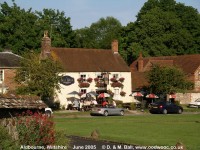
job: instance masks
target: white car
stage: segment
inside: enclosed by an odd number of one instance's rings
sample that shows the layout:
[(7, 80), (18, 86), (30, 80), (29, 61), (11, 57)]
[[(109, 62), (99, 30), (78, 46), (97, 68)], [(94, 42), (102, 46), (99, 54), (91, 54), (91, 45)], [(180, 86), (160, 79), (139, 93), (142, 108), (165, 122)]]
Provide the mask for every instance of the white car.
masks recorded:
[(53, 113), (52, 109), (48, 107), (49, 108), (45, 108), (45, 114), (49, 117), (51, 117)]
[(193, 102), (189, 103), (189, 107), (191, 107), (200, 108), (200, 98), (197, 99)]

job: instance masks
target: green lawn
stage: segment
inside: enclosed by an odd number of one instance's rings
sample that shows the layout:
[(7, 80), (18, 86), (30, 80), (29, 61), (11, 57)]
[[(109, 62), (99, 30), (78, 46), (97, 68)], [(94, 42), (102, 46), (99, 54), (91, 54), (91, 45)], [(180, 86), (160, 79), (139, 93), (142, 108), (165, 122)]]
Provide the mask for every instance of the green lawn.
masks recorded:
[(92, 131), (96, 129), (99, 131), (101, 139), (105, 139), (114, 141), (123, 142), (130, 144), (144, 145), (153, 146), (158, 145), (167, 146), (171, 146), (175, 145), (178, 140), (183, 143), (187, 146), (188, 150), (200, 150), (200, 114), (183, 114), (179, 115), (173, 114), (171, 115), (142, 115), (126, 116), (122, 117), (118, 116), (106, 117), (76, 117), (78, 116), (63, 118), (54, 118), (56, 125), (56, 130), (64, 130), (67, 134), (72, 135), (77, 135), (82, 136), (89, 137)]

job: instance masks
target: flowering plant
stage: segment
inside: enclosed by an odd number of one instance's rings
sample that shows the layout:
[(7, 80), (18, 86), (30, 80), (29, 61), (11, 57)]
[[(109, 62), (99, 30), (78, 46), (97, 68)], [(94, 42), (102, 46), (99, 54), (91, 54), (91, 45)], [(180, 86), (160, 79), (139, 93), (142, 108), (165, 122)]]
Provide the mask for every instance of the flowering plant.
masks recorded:
[(91, 83), (93, 79), (91, 78), (89, 78), (88, 77), (87, 82)]
[(99, 81), (99, 78), (94, 78), (94, 81), (97, 82)]
[(118, 82), (115, 82), (111, 83), (112, 88), (113, 87), (117, 87), (122, 88), (124, 85), (122, 83)]
[(126, 92), (122, 91), (120, 93), (121, 96), (125, 96), (126, 94)]
[(78, 78), (77, 80), (79, 83), (84, 81), (84, 79), (82, 78)]
[(124, 82), (125, 78), (122, 77), (120, 78), (119, 79), (120, 82)]
[(25, 145), (36, 145), (43, 146), (50, 145), (55, 143), (55, 137), (54, 122), (46, 115), (45, 115), (38, 113), (32, 113), (32, 112), (28, 110), (27, 112), (23, 112), (22, 115), (18, 115), (17, 120), (16, 128), (18, 133), (18, 137), (20, 144)]
[(115, 78), (111, 78), (110, 81), (115, 82), (117, 82), (117, 79)]
[(85, 87), (89, 87), (91, 85), (87, 82), (80, 82), (79, 85), (80, 88)]

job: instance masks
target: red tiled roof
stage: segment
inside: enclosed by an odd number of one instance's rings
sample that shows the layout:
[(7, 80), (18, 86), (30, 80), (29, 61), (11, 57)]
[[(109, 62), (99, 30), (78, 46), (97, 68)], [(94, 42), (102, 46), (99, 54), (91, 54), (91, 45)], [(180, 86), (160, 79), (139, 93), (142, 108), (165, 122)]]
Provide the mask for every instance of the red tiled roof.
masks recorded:
[[(143, 58), (144, 62), (144, 70), (147, 63), (150, 62), (158, 64), (173, 65), (182, 68), (185, 73), (189, 74), (193, 74), (200, 65), (200, 54), (192, 54), (194, 55), (189, 55), (173, 56), (169, 56), (153, 57), (149, 57)], [(138, 60), (136, 60), (130, 66), (130, 68), (137, 72), (137, 64)], [(173, 64), (172, 62), (173, 60)], [(146, 71), (145, 69), (144, 71)]]
[(54, 59), (58, 59), (61, 63), (62, 64), (65, 71), (70, 72), (128, 72), (131, 70), (130, 69), (120, 55), (117, 53), (114, 54), (112, 50), (98, 49), (94, 49), (74, 48), (53, 48), (52, 46), (51, 50), (51, 54)]
[[(139, 87), (143, 85), (147, 85), (147, 82), (145, 78), (144, 80), (144, 73), (150, 69), (149, 67), (152, 66), (149, 64), (158, 64), (162, 66), (172, 66), (170, 65), (176, 66), (182, 69), (186, 74), (190, 76), (193, 75), (200, 65), (200, 54), (192, 54), (194, 55), (189, 55), (173, 56), (169, 56), (153, 57), (149, 57), (143, 58), (143, 72), (138, 72), (138, 59), (131, 64), (130, 67), (132, 74), (132, 85), (133, 83), (132, 89), (134, 90)], [(141, 81), (140, 84), (137, 80)]]

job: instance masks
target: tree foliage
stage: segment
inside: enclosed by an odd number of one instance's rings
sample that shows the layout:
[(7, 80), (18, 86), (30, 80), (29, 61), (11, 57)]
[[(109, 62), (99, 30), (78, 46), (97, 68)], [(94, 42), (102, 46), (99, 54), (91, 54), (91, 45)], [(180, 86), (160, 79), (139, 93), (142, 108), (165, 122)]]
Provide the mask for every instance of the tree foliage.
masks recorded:
[(21, 67), (17, 70), (15, 79), (20, 85), (17, 90), (19, 94), (31, 94), (41, 96), (43, 100), (46, 98), (52, 97), (55, 89), (59, 89), (60, 88), (58, 84), (60, 80), (60, 78), (57, 74), (62, 71), (62, 68), (59, 62), (51, 60), (52, 59), (48, 58), (44, 60), (40, 60), (40, 58), (38, 54), (33, 52), (31, 53), (27, 53), (25, 54), (23, 59), (21, 59)]
[(123, 30), (121, 34), (121, 38), (120, 40), (122, 44), (120, 51), (121, 54), (123, 54), (124, 58), (127, 62), (129, 64), (138, 57), (140, 51), (142, 51), (144, 56), (163, 56), (178, 55), (189, 54), (200, 53), (199, 48), (200, 50), (200, 18), (199, 14), (197, 10), (193, 8), (180, 3), (178, 3), (174, 0), (148, 0), (141, 9), (137, 16), (137, 20), (133, 23), (129, 23)]
[(79, 47), (88, 48), (96, 48), (107, 49), (111, 48), (111, 42), (115, 39), (119, 39), (120, 33), (120, 31), (122, 27), (120, 22), (116, 19), (112, 17), (107, 17), (105, 18), (100, 18), (98, 22), (92, 23), (92, 24), (89, 28), (87, 27), (82, 29), (76, 30), (78, 43), (79, 43)]
[(31, 7), (29, 10), (21, 9), (13, 0), (13, 5), (9, 6), (6, 2), (0, 4), (1, 9), (0, 10), (0, 22), (1, 20), (0, 29), (0, 51), (3, 51), (3, 49), (11, 49), (15, 53), (20, 55), (28, 51), (32, 50), (36, 51), (40, 51), (41, 43), (41, 38), (45, 30), (48, 30), (50, 32), (52, 40), (52, 46), (63, 47), (75, 47), (76, 45), (75, 35), (70, 24), (70, 18), (66, 18), (64, 12), (57, 11), (50, 9), (45, 9), (41, 12), (37, 11), (33, 13)]
[(170, 66), (166, 67), (163, 67), (155, 65), (152, 68), (149, 72), (147, 77), (150, 85), (150, 90), (155, 93), (163, 93), (167, 94), (177, 92), (183, 92), (187, 90), (189, 90), (193, 88), (193, 83), (187, 79), (186, 75), (185, 75), (181, 69), (174, 67)]

